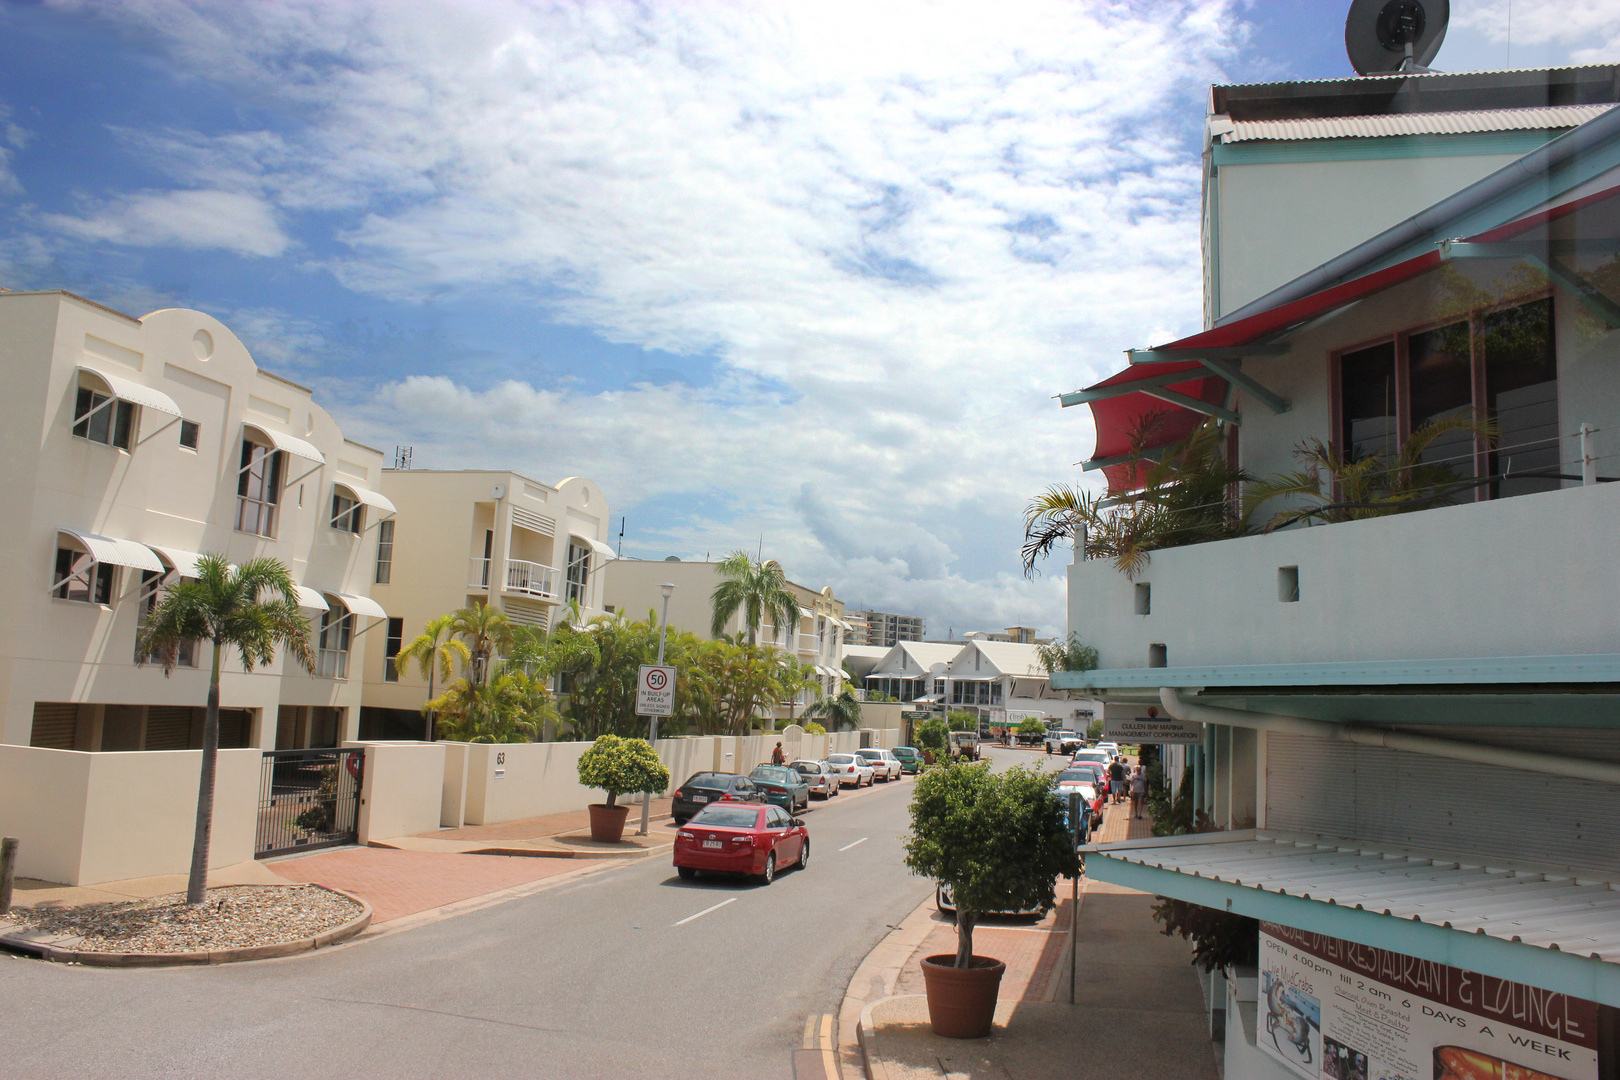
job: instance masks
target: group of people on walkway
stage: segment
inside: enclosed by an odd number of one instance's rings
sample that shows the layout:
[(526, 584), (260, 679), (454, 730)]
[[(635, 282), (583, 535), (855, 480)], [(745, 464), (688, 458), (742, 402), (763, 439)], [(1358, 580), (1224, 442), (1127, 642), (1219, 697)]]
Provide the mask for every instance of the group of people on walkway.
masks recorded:
[(1117, 758), (1109, 765), (1108, 772), (1114, 804), (1122, 803), (1128, 791), (1132, 819), (1141, 819), (1145, 800), (1147, 779), (1144, 767), (1138, 762), (1128, 773), (1123, 758)]

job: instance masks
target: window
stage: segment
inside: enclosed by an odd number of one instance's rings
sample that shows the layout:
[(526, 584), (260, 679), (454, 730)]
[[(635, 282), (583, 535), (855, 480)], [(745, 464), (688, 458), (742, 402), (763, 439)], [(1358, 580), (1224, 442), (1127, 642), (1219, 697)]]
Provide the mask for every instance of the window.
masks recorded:
[(403, 617), (389, 617), (387, 625), (387, 635), (384, 653), (384, 670), (383, 677), (385, 682), (397, 682), (399, 677), (394, 661), (403, 646)]
[(238, 531), (272, 538), (276, 535), (277, 511), (281, 493), (282, 471), (282, 455), (271, 447), (244, 438), (239, 473), (237, 521), (235, 526)]
[(198, 447), (200, 425), (196, 422), (185, 420), (180, 421), (179, 446), (195, 451)]
[(112, 601), (115, 568), (111, 565), (94, 562), (89, 554), (68, 548), (58, 547), (56, 557), (53, 594), (58, 598), (74, 601), (107, 605)]
[[(1497, 498), (1559, 488), (1562, 469), (1552, 299), (1544, 298), (1431, 329), (1396, 335), (1394, 340), (1339, 355), (1335, 446), (1350, 462), (1377, 455), (1392, 459), (1411, 432), (1433, 421), (1477, 416), (1495, 421), (1498, 431), (1495, 448), (1478, 445), (1471, 431), (1446, 432), (1433, 440), (1420, 455), (1424, 463), (1449, 465), (1461, 480), (1493, 478), (1476, 497)], [(1462, 485), (1453, 491), (1453, 499), (1476, 498)]]
[(349, 613), (345, 610), (340, 613), (329, 610), (322, 613), (318, 639), (317, 676), (325, 678), (346, 679), (351, 637), (351, 621)]
[(78, 387), (73, 434), (87, 440), (128, 450), (134, 425), (134, 407), (132, 403), (119, 400), (82, 385)]
[(331, 509), (331, 524), (333, 528), (356, 534), (362, 532), (363, 506), (355, 499), (342, 493), (342, 489), (334, 488)]
[[(161, 658), (154, 653), (143, 654), (139, 648), (140, 633), (145, 627), (160, 599), (162, 575), (156, 572), (143, 570), (138, 594), (139, 612), (136, 633), (136, 647), (134, 656), (136, 663), (159, 662)], [(194, 640), (184, 640), (178, 645), (175, 661), (178, 666), (194, 668), (197, 664), (198, 642)]]
[(378, 523), (378, 542), (375, 580), (375, 584), (389, 584), (391, 579), (391, 568), (395, 523), (392, 518)]
[(567, 588), (566, 601), (576, 601), (583, 605), (587, 604), (587, 589), (589, 573), (590, 549), (588, 545), (576, 544), (570, 539), (566, 574)]

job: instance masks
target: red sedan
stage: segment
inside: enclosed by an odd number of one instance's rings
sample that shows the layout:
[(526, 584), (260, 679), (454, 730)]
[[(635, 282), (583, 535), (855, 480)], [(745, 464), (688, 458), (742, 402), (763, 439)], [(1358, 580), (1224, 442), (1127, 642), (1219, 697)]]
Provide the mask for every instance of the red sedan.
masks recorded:
[(706, 806), (678, 830), (672, 860), (682, 879), (695, 878), (699, 871), (752, 875), (769, 885), (779, 869), (789, 866), (807, 867), (810, 851), (808, 833), (802, 822), (777, 806), (723, 800)]

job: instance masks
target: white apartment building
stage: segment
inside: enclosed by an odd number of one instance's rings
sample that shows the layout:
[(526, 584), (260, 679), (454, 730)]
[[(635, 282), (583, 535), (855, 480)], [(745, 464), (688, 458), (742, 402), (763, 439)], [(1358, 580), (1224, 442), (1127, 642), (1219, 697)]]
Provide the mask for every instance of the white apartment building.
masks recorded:
[[(1259, 964), (1228, 967), (1208, 988), (1230, 1080), (1323, 1076), (1330, 1055), (1362, 1075), (1439, 1075), (1448, 1053), (1499, 1076), (1547, 1068), (1564, 1078), (1616, 1075), (1615, 1019), (1620, 998), (1620, 647), (1614, 616), (1620, 573), (1610, 551), (1620, 524), (1620, 328), (1620, 66), (1534, 71), (1421, 75), (1213, 89), (1207, 130), (1206, 289), (1211, 324), (1201, 334), (1131, 355), (1128, 369), (1063, 400), (1091, 405), (1099, 435), (1092, 461), (1118, 493), (1140, 483), (1124, 448), (1149, 418), (1155, 454), (1213, 415), (1226, 424), (1228, 455), (1257, 478), (1300, 469), (1295, 450), (1312, 439), (1351, 462), (1394, 453), (1425, 422), (1462, 415), (1490, 419), (1495, 439), (1460, 430), (1432, 443), (1419, 460), (1451, 467), (1456, 481), (1422, 489), (1406, 514), (1360, 516), (1381, 506), (1321, 478), (1329, 522), (1156, 551), (1133, 581), (1102, 560), (1068, 568), (1069, 625), (1100, 651), (1097, 670), (1054, 675), (1053, 684), (1102, 697), (1110, 718), (1185, 724), (1165, 758), (1217, 832), (1099, 846), (1087, 855), (1088, 876), (1258, 920)], [(1446, 999), (1446, 987), (1491, 987), (1490, 994)], [(1303, 496), (1266, 505), (1258, 517), (1309, 503)]]
[(266, 555), (286, 563), (305, 598), (320, 662), (315, 676), (279, 659), (268, 668), (245, 674), (236, 655), (224, 658), (221, 685), (222, 747), (333, 746), (357, 734), (361, 668), (386, 616), (369, 594), (379, 529), (394, 512), (380, 493), (382, 453), (348, 440), (305, 388), (260, 369), (231, 329), (198, 310), (167, 309), (136, 319), (66, 292), (0, 292), (0, 369), (6, 377), (0, 482), (8, 512), (0, 518), (0, 611), (0, 742), (88, 752), (199, 748), (209, 655), (202, 647), (182, 652), (182, 665), (168, 678), (158, 666), (137, 664), (134, 642), (142, 619), (167, 586), (192, 574), (200, 553), (222, 553), (235, 563)]
[(398, 518), (383, 525), (370, 582), (372, 594), (390, 613), (383, 645), (365, 668), (361, 731), (366, 738), (409, 739), (427, 735), (420, 708), (427, 699), (427, 683), (415, 666), (400, 674), (389, 659), (418, 635), (429, 620), (464, 607), (489, 604), (504, 612), (515, 625), (550, 630), (577, 605), (581, 620), (604, 613), (604, 568), (617, 557), (607, 541), (610, 513), (606, 499), (594, 482), (574, 476), (549, 485), (511, 471), (388, 469), (380, 480), (384, 495), (398, 508)]
[(923, 641), (925, 634), (925, 621), (922, 617), (869, 610), (853, 612), (854, 617), (865, 623), (865, 645), (890, 648), (900, 641)]
[[(622, 559), (612, 564), (605, 575), (604, 600), (609, 609), (636, 619), (645, 618), (649, 610), (656, 618), (662, 610), (661, 583), (677, 585), (669, 604), (669, 625), (708, 639), (712, 634), (712, 594), (721, 581), (716, 562), (683, 561), (673, 557), (662, 561)], [(788, 587), (798, 599), (801, 613), (796, 625), (778, 628), (767, 614), (756, 640), (779, 648), (815, 670), (822, 694), (836, 694), (845, 676), (842, 668), (848, 630), (841, 601), (837, 600), (830, 586), (818, 591), (790, 581)], [(728, 620), (723, 632), (729, 635), (747, 635), (743, 614), (739, 611)], [(796, 705), (808, 704), (815, 695), (806, 693)]]

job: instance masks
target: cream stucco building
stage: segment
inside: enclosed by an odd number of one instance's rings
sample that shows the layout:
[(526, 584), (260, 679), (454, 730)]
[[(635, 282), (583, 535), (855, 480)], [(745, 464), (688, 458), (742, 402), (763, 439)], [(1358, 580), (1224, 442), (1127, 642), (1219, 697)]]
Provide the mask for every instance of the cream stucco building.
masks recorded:
[(217, 319), (197, 311), (168, 308), (136, 319), (65, 292), (0, 292), (0, 365), (9, 391), (0, 400), (0, 487), (7, 510), (0, 524), (0, 742), (81, 751), (174, 750), (200, 746), (209, 657), (199, 646), (169, 678), (157, 666), (137, 664), (135, 642), (140, 621), (166, 586), (193, 574), (199, 553), (221, 553), (235, 563), (263, 555), (283, 561), (300, 585), (318, 649), (319, 672), (311, 676), (279, 657), (269, 668), (245, 674), (236, 656), (225, 658), (221, 683), (222, 747), (332, 746), (357, 734), (361, 669), (385, 613), (368, 596), (379, 530), (394, 510), (379, 488), (382, 453), (349, 440), (306, 388), (259, 369), (240, 340)]
[(364, 669), (364, 738), (421, 738), (426, 734), (420, 708), (427, 699), (427, 684), (415, 668), (398, 674), (388, 660), (420, 633), (428, 620), (466, 606), (489, 603), (503, 611), (514, 624), (549, 630), (577, 603), (581, 619), (604, 613), (603, 570), (616, 556), (607, 542), (610, 508), (600, 489), (589, 480), (571, 476), (551, 486), (510, 471), (386, 470), (381, 490), (399, 509), (398, 522), (385, 525), (371, 583), (372, 594), (390, 613), (382, 647)]

